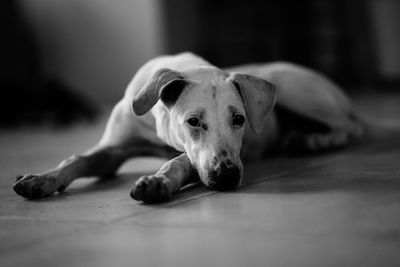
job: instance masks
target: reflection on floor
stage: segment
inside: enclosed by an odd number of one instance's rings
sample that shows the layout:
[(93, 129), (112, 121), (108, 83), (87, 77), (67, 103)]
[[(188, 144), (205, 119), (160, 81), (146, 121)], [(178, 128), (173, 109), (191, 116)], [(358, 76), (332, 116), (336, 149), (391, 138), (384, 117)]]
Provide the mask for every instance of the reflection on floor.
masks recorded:
[[(222, 193), (211, 192), (199, 185), (191, 187), (176, 195), (171, 202), (159, 205), (146, 205), (133, 201), (129, 196), (130, 185), (142, 174), (155, 171), (164, 161), (157, 159), (136, 159), (126, 164), (116, 179), (101, 181), (92, 178), (77, 180), (66, 193), (35, 201), (27, 201), (14, 194), (11, 189), (14, 175), (27, 172), (37, 172), (51, 167), (70, 154), (80, 152), (94, 144), (101, 134), (104, 122), (92, 126), (80, 125), (66, 131), (35, 130), (27, 129), (4, 132), (0, 134), (0, 258), (0, 266), (255, 266), (400, 266), (400, 135), (395, 133), (385, 139), (330, 154), (310, 157), (274, 158), (246, 166), (244, 185), (238, 191)], [(400, 97), (369, 98), (358, 98), (356, 103), (364, 111), (379, 118), (400, 118)]]

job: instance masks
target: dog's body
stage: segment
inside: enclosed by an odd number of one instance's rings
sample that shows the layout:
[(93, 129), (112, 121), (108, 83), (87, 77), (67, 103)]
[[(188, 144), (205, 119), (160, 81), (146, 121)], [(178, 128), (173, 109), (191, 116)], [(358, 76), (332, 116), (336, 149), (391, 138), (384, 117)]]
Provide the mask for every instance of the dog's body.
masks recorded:
[[(129, 85), (122, 100), (114, 108), (103, 136), (96, 146), (83, 155), (70, 157), (54, 169), (41, 174), (18, 176), (13, 189), (23, 197), (32, 198), (44, 197), (56, 191), (62, 191), (76, 178), (86, 176), (108, 176), (113, 174), (126, 159), (137, 156), (153, 155), (172, 159), (165, 164), (156, 174), (139, 178), (130, 195), (135, 199), (149, 202), (166, 200), (183, 185), (200, 179), (209, 188), (219, 190), (233, 189), (239, 184), (242, 176), (242, 158), (248, 161), (258, 160), (269, 152), (283, 149), (287, 150), (307, 152), (316, 152), (344, 146), (352, 140), (363, 136), (364, 126), (355, 113), (348, 98), (329, 80), (318, 73), (296, 65), (285, 63), (250, 65), (224, 70), (215, 67), (204, 60), (190, 53), (185, 53), (173, 56), (164, 56), (149, 61), (138, 71)], [(277, 104), (273, 111), (275, 100)]]

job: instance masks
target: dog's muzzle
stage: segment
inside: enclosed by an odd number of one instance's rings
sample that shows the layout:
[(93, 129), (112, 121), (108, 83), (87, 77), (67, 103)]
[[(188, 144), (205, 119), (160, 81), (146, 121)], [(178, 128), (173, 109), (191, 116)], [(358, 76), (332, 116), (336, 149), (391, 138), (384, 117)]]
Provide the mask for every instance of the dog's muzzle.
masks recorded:
[(218, 164), (214, 164), (213, 169), (209, 173), (209, 180), (207, 186), (211, 189), (221, 191), (232, 190), (236, 188), (240, 183), (242, 174), (240, 168), (232, 163), (228, 158), (227, 160), (222, 162)]

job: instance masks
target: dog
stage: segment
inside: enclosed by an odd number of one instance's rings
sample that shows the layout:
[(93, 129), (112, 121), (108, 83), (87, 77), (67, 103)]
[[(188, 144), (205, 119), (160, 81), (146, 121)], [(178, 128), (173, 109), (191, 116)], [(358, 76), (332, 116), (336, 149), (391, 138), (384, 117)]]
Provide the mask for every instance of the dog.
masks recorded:
[(364, 136), (365, 126), (346, 95), (329, 79), (316, 71), (290, 63), (251, 64), (227, 69), (220, 69), (194, 54), (186, 52), (181, 54), (161, 56), (150, 61), (140, 68), (129, 84), (122, 99), (114, 107), (102, 137), (95, 146), (82, 155), (74, 155), (62, 162), (55, 168), (39, 174), (18, 175), (13, 187), (17, 194), (30, 199), (42, 198), (65, 190), (71, 182), (80, 177), (94, 176), (105, 177), (112, 176), (126, 159), (133, 157), (146, 156), (157, 156), (169, 159), (156, 174), (140, 177), (134, 185), (130, 194), (133, 199), (145, 202), (158, 202), (167, 200), (184, 185), (200, 180), (208, 189), (221, 191), (235, 189), (240, 185), (243, 174), (243, 162), (256, 161), (274, 151), (284, 151), (306, 153), (324, 152), (343, 147)]

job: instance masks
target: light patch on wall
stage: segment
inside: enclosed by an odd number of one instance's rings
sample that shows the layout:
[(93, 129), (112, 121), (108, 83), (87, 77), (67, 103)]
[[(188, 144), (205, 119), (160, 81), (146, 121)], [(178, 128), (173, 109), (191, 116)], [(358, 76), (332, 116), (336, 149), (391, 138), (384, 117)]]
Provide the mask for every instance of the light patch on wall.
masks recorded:
[(88, 0), (84, 1), (74, 0), (65, 1), (59, 0), (43, 0), (39, 1), (21, 1), (21, 6), (32, 30), (35, 35), (42, 61), (45, 74), (58, 76), (73, 87), (81, 90), (100, 101), (105, 102), (113, 102), (121, 97), (127, 84), (139, 67), (149, 59), (161, 53), (163, 46), (159, 2), (155, 0)]

